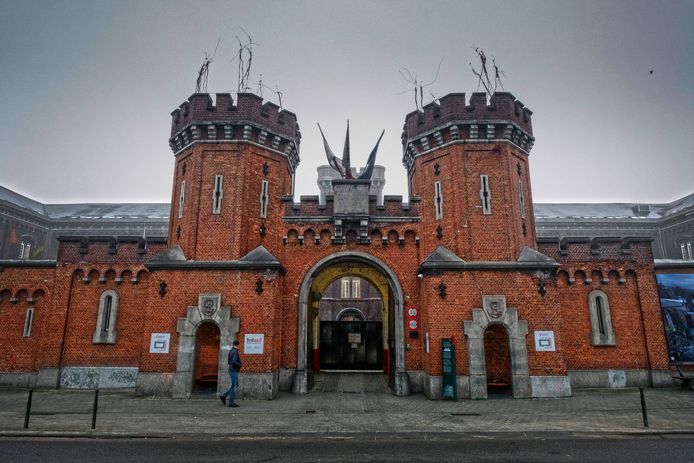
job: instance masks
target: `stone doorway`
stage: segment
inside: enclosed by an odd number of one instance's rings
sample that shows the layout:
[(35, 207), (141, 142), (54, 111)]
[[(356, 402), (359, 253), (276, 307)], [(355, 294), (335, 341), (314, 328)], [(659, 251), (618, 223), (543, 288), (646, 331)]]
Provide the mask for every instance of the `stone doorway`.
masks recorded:
[(209, 393), (214, 394), (217, 390), (217, 386), (219, 375), (219, 348), (220, 332), (218, 327), (214, 323), (208, 322), (204, 322), (198, 328), (196, 334), (195, 365), (194, 370), (194, 382), (193, 391), (199, 393)]
[(196, 336), (199, 327), (204, 324), (213, 324), (219, 329), (217, 372), (217, 392), (222, 393), (229, 386), (229, 377), (227, 373), (226, 357), (239, 330), (240, 318), (231, 318), (231, 306), (221, 306), (221, 294), (203, 293), (198, 296), (198, 305), (187, 307), (187, 316), (178, 319), (177, 326), (177, 331), (179, 335), (176, 372), (174, 376), (173, 393), (174, 398), (189, 398), (193, 390), (195, 374), (197, 341)]
[(488, 397), (487, 378), (487, 368), (484, 334), (490, 326), (500, 326), (506, 333), (508, 337), (508, 344), (512, 394), (514, 398), (530, 398), (532, 394), (527, 358), (526, 337), (528, 333), (528, 324), (526, 320), (518, 320), (518, 311), (514, 308), (507, 308), (505, 296), (501, 295), (482, 296), (483, 309), (472, 309), (473, 320), (465, 320), (464, 325), (464, 331), (467, 338), (468, 350), (470, 393), (472, 399), (484, 399)]
[(484, 348), (487, 390), (489, 395), (493, 394), (504, 395), (512, 395), (512, 381), (511, 366), (508, 335), (504, 327), (499, 324), (493, 324), (486, 328), (484, 335)]

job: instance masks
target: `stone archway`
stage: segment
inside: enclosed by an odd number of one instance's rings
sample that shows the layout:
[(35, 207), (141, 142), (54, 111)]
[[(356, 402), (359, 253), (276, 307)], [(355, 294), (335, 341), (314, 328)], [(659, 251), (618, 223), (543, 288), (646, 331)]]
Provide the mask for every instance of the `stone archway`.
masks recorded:
[(308, 344), (307, 339), (309, 314), (311, 298), (310, 290), (314, 281), (325, 268), (338, 264), (360, 264), (369, 266), (379, 271), (386, 279), (392, 294), (392, 299), (394, 331), (394, 356), (393, 389), (395, 394), (402, 396), (410, 394), (410, 384), (409, 377), (405, 370), (404, 323), (404, 296), (402, 288), (396, 275), (385, 263), (373, 256), (362, 252), (339, 252), (328, 256), (317, 263), (308, 271), (300, 288), (298, 322), (297, 368), (294, 376), (293, 389), (294, 393), (304, 394), (308, 392), (308, 375), (307, 366)]
[(174, 377), (172, 394), (174, 398), (187, 398), (192, 393), (195, 357), (196, 337), (197, 328), (203, 323), (210, 322), (216, 324), (220, 332), (220, 337), (217, 392), (223, 391), (228, 387), (229, 381), (226, 362), (227, 355), (239, 330), (239, 318), (231, 318), (231, 306), (221, 306), (221, 294), (201, 293), (198, 298), (198, 305), (187, 307), (187, 316), (178, 319), (177, 328), (179, 335), (176, 373)]
[(482, 296), (483, 309), (472, 309), (473, 320), (464, 320), (464, 331), (468, 341), (470, 394), (472, 399), (483, 399), (488, 397), (484, 349), (484, 332), (490, 325), (495, 324), (503, 326), (508, 333), (512, 380), (513, 398), (530, 398), (532, 394), (527, 358), (526, 337), (528, 333), (528, 324), (526, 320), (518, 320), (517, 308), (506, 308), (505, 296), (501, 295), (493, 296)]

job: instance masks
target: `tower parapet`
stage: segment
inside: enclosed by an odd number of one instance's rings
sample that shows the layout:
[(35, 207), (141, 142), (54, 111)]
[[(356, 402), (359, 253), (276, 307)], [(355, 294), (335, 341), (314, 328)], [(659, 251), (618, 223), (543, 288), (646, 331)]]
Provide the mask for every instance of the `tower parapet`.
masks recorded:
[(496, 92), (492, 96), (487, 103), (487, 93), (472, 93), (468, 105), (464, 93), (451, 93), (441, 98), (438, 103), (434, 102), (424, 106), (422, 110), (409, 113), (406, 117), (402, 135), (403, 151), (403, 163), (409, 171), (416, 156), (451, 142), (460, 141), (468, 141), (476, 143), (495, 142), (502, 140), (509, 141), (529, 153), (534, 142), (531, 120), (532, 111), (508, 92)]
[(175, 156), (193, 143), (202, 142), (249, 141), (281, 153), (289, 159), (291, 168), (295, 169), (299, 162), (299, 147), (301, 136), (295, 113), (280, 109), (278, 105), (268, 101), (264, 103), (261, 97), (248, 93), (239, 93), (235, 105), (230, 93), (217, 93), (215, 103), (209, 94), (196, 93), (172, 112), (172, 125), (169, 143)]

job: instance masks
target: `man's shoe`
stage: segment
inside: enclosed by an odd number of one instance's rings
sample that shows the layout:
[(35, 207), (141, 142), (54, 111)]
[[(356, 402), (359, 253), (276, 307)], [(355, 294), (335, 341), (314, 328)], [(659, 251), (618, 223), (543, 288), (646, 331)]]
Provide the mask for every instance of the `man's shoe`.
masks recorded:
[(239, 405), (235, 403), (233, 403), (229, 405), (229, 407), (234, 408), (239, 407)]
[(223, 396), (218, 397), (220, 398), (221, 402), (225, 405), (226, 405), (226, 398)]

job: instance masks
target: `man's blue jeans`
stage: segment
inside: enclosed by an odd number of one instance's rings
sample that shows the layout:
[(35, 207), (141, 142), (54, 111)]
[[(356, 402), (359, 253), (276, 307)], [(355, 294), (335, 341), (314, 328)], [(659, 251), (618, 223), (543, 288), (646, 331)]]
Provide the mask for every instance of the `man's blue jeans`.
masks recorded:
[(228, 389), (220, 396), (227, 398), (228, 402), (228, 407), (235, 403), (236, 391), (238, 389), (239, 383), (238, 372), (234, 371), (230, 371), (230, 385)]

